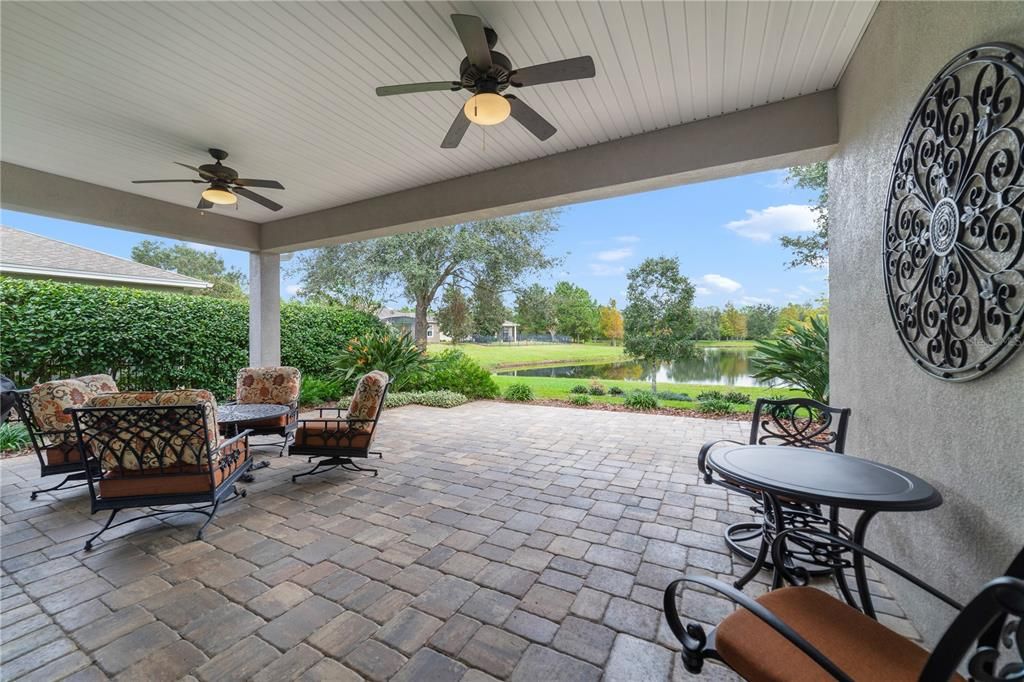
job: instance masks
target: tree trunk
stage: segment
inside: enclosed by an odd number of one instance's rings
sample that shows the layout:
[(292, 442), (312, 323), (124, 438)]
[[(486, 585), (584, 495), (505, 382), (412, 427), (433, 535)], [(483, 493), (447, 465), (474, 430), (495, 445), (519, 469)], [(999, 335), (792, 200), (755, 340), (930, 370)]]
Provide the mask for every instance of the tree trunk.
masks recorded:
[(415, 309), (414, 332), (414, 339), (417, 346), (421, 350), (425, 352), (427, 345), (427, 327), (428, 303), (421, 299), (417, 299)]
[(655, 362), (651, 378), (652, 394), (657, 394), (657, 381), (656, 377), (658, 368), (660, 364)]

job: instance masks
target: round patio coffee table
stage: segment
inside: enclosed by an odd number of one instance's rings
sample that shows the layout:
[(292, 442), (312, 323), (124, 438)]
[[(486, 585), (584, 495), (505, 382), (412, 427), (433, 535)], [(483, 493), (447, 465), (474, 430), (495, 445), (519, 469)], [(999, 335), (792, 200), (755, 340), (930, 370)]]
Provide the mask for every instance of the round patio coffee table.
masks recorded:
[[(782, 510), (778, 499), (790, 499), (860, 511), (853, 530), (852, 541), (863, 546), (868, 525), (877, 512), (922, 511), (936, 508), (942, 504), (941, 494), (925, 481), (914, 475), (891, 466), (846, 454), (840, 454), (787, 446), (747, 445), (710, 452), (707, 465), (720, 475), (762, 492), (775, 510)], [(871, 617), (875, 616), (867, 580), (863, 555), (855, 553), (852, 561), (862, 610)], [(855, 606), (845, 580), (842, 565), (832, 570), (846, 601)], [(778, 528), (771, 529), (772, 536), (783, 530), (784, 514), (776, 513)], [(765, 562), (762, 555), (751, 571), (759, 571)], [(780, 582), (781, 574), (776, 567), (775, 582)]]
[[(236, 435), (245, 429), (250, 424), (287, 415), (291, 409), (288, 405), (265, 404), (247, 404), (227, 403), (217, 407), (217, 419), (218, 427), (221, 427), (231, 435)], [(269, 466), (269, 461), (263, 460), (253, 464), (251, 469), (261, 469)], [(248, 482), (252, 481), (251, 475), (247, 474), (242, 478)]]

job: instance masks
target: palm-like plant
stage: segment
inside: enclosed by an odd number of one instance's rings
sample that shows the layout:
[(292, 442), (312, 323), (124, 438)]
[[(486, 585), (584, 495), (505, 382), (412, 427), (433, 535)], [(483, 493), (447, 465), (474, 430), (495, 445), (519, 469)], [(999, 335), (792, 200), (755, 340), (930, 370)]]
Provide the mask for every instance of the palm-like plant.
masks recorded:
[(345, 343), (335, 362), (335, 368), (330, 378), (341, 384), (343, 392), (351, 392), (359, 377), (373, 370), (379, 370), (388, 374), (393, 380), (392, 390), (397, 392), (416, 384), (428, 368), (429, 359), (417, 346), (408, 332), (400, 332), (390, 329), (371, 332), (352, 339)]
[(829, 394), (828, 318), (824, 315), (813, 316), (805, 325), (796, 325), (790, 328), (790, 333), (778, 339), (758, 342), (751, 360), (754, 377), (762, 381), (781, 380), (805, 391), (812, 399), (828, 404)]

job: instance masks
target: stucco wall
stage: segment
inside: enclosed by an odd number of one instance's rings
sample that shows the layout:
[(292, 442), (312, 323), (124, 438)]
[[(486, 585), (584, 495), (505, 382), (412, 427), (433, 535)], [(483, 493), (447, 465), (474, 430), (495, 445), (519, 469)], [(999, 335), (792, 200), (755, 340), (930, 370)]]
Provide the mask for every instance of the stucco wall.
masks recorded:
[[(847, 451), (904, 468), (935, 484), (945, 498), (943, 507), (929, 512), (881, 515), (875, 521), (867, 542), (957, 598), (966, 600), (990, 577), (999, 574), (1024, 543), (1024, 351), (989, 376), (960, 385), (938, 381), (916, 367), (900, 344), (886, 304), (881, 257), (883, 214), (891, 164), (908, 118), (922, 91), (942, 66), (960, 51), (981, 42), (1002, 41), (1024, 45), (1024, 3), (906, 2), (880, 4), (839, 86), (840, 146), (830, 165), (831, 254), (830, 258), (832, 403), (853, 408)], [(931, 644), (952, 618), (952, 611), (895, 578), (886, 581)]]

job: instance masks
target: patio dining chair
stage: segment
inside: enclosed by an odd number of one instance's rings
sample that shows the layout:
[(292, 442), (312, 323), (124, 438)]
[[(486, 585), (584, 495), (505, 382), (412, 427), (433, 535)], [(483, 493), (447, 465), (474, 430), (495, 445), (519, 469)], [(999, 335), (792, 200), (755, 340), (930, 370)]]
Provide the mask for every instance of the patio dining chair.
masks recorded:
[[(82, 460), (78, 466), (97, 473), (86, 478), (91, 500), (91, 512), (110, 511), (110, 515), (102, 528), (85, 542), (86, 551), (107, 530), (139, 519), (190, 512), (208, 517), (196, 533), (199, 540), (223, 501), (246, 494), (234, 484), (251, 468), (247, 430), (227, 439), (220, 436), (216, 424), (216, 405), (213, 395), (206, 390), (180, 389), (154, 392), (126, 392), (97, 395), (67, 410), (73, 420), (76, 441)], [(177, 506), (173, 509), (160, 509), (113, 524), (119, 511), (135, 508)], [(179, 505), (196, 505), (182, 509)]]
[(57, 486), (33, 491), (29, 497), (34, 501), (40, 493), (71, 489), (83, 486), (86, 477), (78, 447), (71, 416), (64, 411), (68, 408), (83, 405), (89, 398), (100, 393), (112, 393), (118, 390), (113, 378), (105, 373), (69, 379), (52, 381), (39, 384), (31, 388), (14, 391), (14, 407), (28, 432), (33, 449), (39, 461), (41, 477), (64, 475), (63, 480)]
[(386, 373), (374, 370), (368, 373), (359, 380), (347, 410), (339, 408), (320, 408), (318, 418), (299, 420), (294, 443), (289, 451), (289, 456), (306, 456), (310, 462), (317, 459), (317, 463), (311, 470), (292, 476), (293, 483), (300, 477), (328, 471), (338, 467), (354, 472), (371, 472), (376, 477), (377, 469), (361, 467), (354, 463), (352, 459), (365, 459), (372, 455), (382, 456), (381, 452), (371, 450), (378, 423), (391, 382)]
[(239, 370), (236, 381), (235, 404), (267, 404), (288, 406), (289, 412), (285, 415), (246, 424), (253, 436), (276, 435), (281, 437), (281, 441), (266, 444), (280, 446), (279, 456), (283, 456), (298, 426), (298, 405), (301, 383), (301, 373), (296, 367), (250, 367)]
[[(797, 398), (779, 400), (760, 398), (755, 403), (748, 443), (727, 439), (712, 440), (704, 444), (698, 454), (698, 470), (705, 483), (718, 485), (752, 498), (756, 503), (750, 509), (762, 519), (757, 522), (740, 522), (729, 525), (724, 534), (726, 544), (733, 553), (753, 563), (754, 568), (734, 583), (737, 588), (741, 588), (763, 567), (773, 565), (768, 556), (773, 530), (778, 525), (763, 505), (761, 491), (728, 479), (715, 476), (706, 463), (707, 457), (712, 449), (723, 444), (742, 445), (776, 445), (815, 449), (838, 453), (844, 453), (850, 409), (832, 407), (813, 399)], [(782, 526), (801, 525), (831, 526), (835, 529), (845, 530), (838, 526), (838, 510), (832, 509), (824, 515), (819, 505), (804, 503), (794, 500), (779, 500), (782, 512)], [(807, 566), (812, 575), (829, 573), (827, 568)]]
[[(873, 552), (842, 537), (818, 529), (782, 531), (771, 546), (775, 560), (792, 586), (773, 590), (755, 599), (725, 583), (702, 576), (689, 576), (672, 582), (664, 592), (663, 607), (670, 630), (681, 644), (684, 667), (692, 674), (699, 674), (708, 660), (726, 665), (750, 682), (884, 680), (888, 682), (935, 682), (964, 679), (956, 672), (964, 662), (972, 680), (1020, 680), (1024, 671), (1024, 548), (1019, 551), (1004, 575), (987, 583), (965, 607), (914, 575)], [(843, 551), (860, 553), (958, 611), (932, 652), (818, 588), (804, 586), (805, 578), (785, 568), (781, 554), (787, 534), (810, 532)], [(683, 624), (677, 606), (678, 591), (689, 584), (725, 597), (740, 606), (708, 633), (698, 623)], [(839, 551), (832, 558), (842, 562)]]

